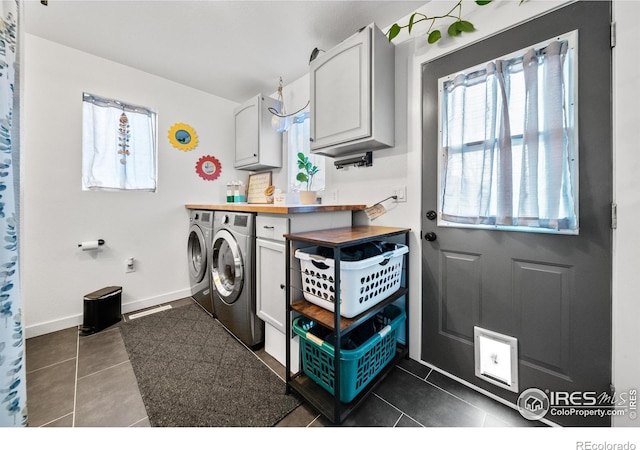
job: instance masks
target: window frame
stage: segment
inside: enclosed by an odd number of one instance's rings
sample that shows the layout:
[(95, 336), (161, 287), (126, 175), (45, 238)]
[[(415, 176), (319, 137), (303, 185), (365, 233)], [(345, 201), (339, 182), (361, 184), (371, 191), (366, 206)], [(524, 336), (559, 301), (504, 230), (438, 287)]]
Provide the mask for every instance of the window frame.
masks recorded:
[[(480, 230), (511, 231), (564, 235), (578, 235), (580, 230), (579, 215), (579, 153), (578, 88), (578, 47), (579, 33), (576, 29), (501, 56), (439, 78), (438, 83), (438, 96), (437, 115), (438, 119), (437, 194), (437, 226), (442, 227), (475, 229)], [(568, 125), (565, 130), (573, 158), (569, 160), (571, 179), (571, 185), (574, 202), (576, 228), (548, 228), (519, 225), (476, 224), (453, 222), (443, 218), (444, 172), (447, 156), (443, 147), (443, 133), (444, 126), (443, 119), (443, 92), (445, 83), (452, 81), (455, 77), (461, 73), (471, 74), (484, 69), (489, 62), (499, 60), (509, 61), (520, 58), (529, 50), (533, 48), (539, 51), (555, 41), (567, 41), (568, 45), (567, 53), (568, 79), (572, 84), (566, 96), (568, 104), (565, 108)], [(523, 134), (511, 134), (513, 140), (523, 140)], [(471, 142), (463, 145), (475, 144)]]
[[(83, 92), (82, 103), (82, 121), (83, 131), (82, 154), (82, 191), (98, 191), (129, 192), (133, 191), (144, 192), (157, 192), (158, 186), (158, 123), (157, 112), (150, 108), (132, 104), (118, 100), (104, 97), (85, 92)], [(86, 126), (85, 109), (85, 103), (89, 103), (99, 107), (110, 108), (121, 111), (124, 113), (132, 113), (147, 116), (149, 120), (149, 127), (147, 131), (153, 135), (150, 141), (151, 148), (149, 153), (152, 159), (153, 169), (152, 167), (153, 187), (127, 187), (99, 186), (88, 184), (85, 180), (89, 177), (86, 171), (91, 169), (93, 161), (89, 162), (85, 161), (86, 154), (91, 152), (85, 148), (85, 132), (84, 127)], [(113, 175), (113, 180), (117, 180), (119, 176)], [(129, 157), (126, 162), (129, 163)], [(92, 133), (96, 132), (92, 129)]]
[(318, 172), (314, 178), (313, 183), (310, 187), (312, 191), (320, 192), (326, 190), (325, 166), (326, 168), (326, 157), (312, 152), (309, 139), (305, 142), (304, 149), (292, 148), (289, 136), (292, 127), (299, 125), (307, 126), (306, 134), (310, 136), (310, 115), (309, 111), (303, 111), (292, 118), (292, 122), (289, 128), (286, 132), (287, 152), (288, 163), (287, 180), (288, 190), (295, 191), (302, 191), (306, 190), (304, 183), (297, 181), (296, 176), (300, 171), (297, 165), (298, 155), (299, 151), (308, 156), (311, 162), (319, 168)]

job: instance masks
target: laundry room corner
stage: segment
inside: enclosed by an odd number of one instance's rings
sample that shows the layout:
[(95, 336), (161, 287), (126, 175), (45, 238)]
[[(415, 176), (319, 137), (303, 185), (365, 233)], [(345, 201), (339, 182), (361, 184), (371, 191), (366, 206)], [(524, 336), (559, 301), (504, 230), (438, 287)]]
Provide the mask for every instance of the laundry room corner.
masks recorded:
[[(229, 148), (233, 146), (233, 109), (236, 103), (26, 33), (25, 40), (25, 64), (29, 69), (24, 76), (23, 134), (22, 171), (22, 219), (21, 250), (22, 254), (25, 334), (27, 338), (82, 324), (82, 299), (85, 294), (110, 285), (122, 286), (122, 313), (190, 296), (189, 276), (186, 264), (185, 234), (189, 226), (189, 212), (184, 209), (184, 198), (206, 203), (223, 201), (223, 187), (227, 179), (237, 178)], [(157, 112), (158, 167), (156, 192), (96, 192), (81, 190), (82, 146), (82, 97), (83, 91), (151, 108)], [(169, 128), (180, 121), (190, 124), (197, 131), (199, 146), (189, 151), (182, 151), (173, 147), (167, 137)], [(223, 175), (214, 181), (202, 179), (196, 171), (197, 160), (206, 155), (214, 155), (219, 161)], [(83, 251), (78, 244), (103, 238), (105, 244), (94, 250)], [(133, 271), (127, 272), (127, 260), (134, 259)]]

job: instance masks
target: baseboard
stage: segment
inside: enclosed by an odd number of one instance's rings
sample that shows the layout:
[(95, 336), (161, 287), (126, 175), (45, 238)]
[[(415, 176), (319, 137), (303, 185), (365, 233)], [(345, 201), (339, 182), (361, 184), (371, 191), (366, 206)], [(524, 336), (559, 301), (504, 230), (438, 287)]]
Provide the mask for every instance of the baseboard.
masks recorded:
[(39, 336), (69, 328), (77, 327), (82, 324), (83, 317), (82, 314), (76, 315), (54, 320), (49, 322), (44, 322), (30, 326), (25, 326), (24, 331), (26, 339)]
[(140, 300), (130, 301), (122, 304), (122, 313), (128, 313), (170, 302), (191, 296), (191, 292), (190, 289), (185, 289), (173, 292), (150, 298)]
[[(39, 336), (58, 331), (82, 325), (83, 319), (83, 312), (79, 314), (37, 324), (25, 326), (24, 330), (26, 339)], [(139, 300), (128, 301), (122, 304), (122, 312), (123, 314), (147, 308), (156, 306), (191, 296), (191, 289), (185, 289)]]

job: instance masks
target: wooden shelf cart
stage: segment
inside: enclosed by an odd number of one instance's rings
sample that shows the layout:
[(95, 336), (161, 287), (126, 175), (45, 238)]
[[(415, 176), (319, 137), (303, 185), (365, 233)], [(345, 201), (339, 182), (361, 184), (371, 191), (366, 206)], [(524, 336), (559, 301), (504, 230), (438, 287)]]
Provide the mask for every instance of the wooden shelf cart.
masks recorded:
[[(319, 412), (335, 424), (341, 424), (344, 420), (386, 376), (401, 358), (408, 357), (409, 335), (408, 319), (409, 309), (408, 287), (409, 283), (409, 253), (404, 255), (402, 283), (400, 289), (365, 311), (352, 318), (340, 317), (340, 266), (341, 252), (343, 248), (372, 241), (405, 239), (403, 244), (409, 246), (409, 229), (377, 226), (357, 226), (286, 235), (286, 294), (286, 392), (290, 394), (291, 388), (299, 394)], [(342, 403), (340, 393), (340, 350), (341, 337), (375, 315), (387, 306), (405, 296), (405, 344), (397, 343), (395, 357), (349, 403)], [(334, 394), (331, 394), (304, 373), (301, 366), (297, 373), (291, 373), (291, 350), (292, 324), (294, 313), (310, 318), (335, 333), (334, 358)], [(335, 313), (314, 304), (297, 295), (301, 290), (295, 287), (298, 280), (292, 277), (300, 277), (298, 263), (293, 257), (296, 247), (300, 248), (302, 244), (323, 246), (333, 249), (335, 277)]]

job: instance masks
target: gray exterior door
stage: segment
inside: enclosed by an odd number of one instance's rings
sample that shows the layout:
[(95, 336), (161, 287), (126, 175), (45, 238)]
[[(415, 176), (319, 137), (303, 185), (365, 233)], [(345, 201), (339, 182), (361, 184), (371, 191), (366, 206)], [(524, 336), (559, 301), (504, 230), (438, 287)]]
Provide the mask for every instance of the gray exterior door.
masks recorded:
[[(435, 233), (437, 240), (423, 242), (423, 307), (422, 360), (513, 403), (517, 402), (518, 394), (489, 383), (475, 376), (474, 351), (474, 325), (518, 338), (519, 392), (531, 388), (552, 391), (611, 393), (611, 229), (612, 173), (610, 2), (583, 1), (567, 6), (451, 54), (425, 64), (423, 68), (423, 178), (422, 234)], [(440, 227), (426, 216), (429, 210), (437, 211), (438, 95), (437, 78), (518, 50), (575, 29), (579, 29), (579, 89), (578, 93), (579, 147), (579, 213), (580, 231), (578, 236)], [(562, 425), (609, 426), (609, 417), (546, 416)]]

